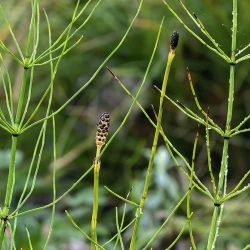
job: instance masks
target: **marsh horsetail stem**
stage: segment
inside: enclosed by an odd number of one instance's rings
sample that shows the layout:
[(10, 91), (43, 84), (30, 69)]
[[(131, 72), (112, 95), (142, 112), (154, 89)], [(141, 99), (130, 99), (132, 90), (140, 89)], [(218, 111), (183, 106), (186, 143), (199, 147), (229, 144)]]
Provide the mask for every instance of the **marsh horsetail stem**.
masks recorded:
[(94, 162), (94, 178), (93, 199), (93, 207), (92, 211), (91, 228), (91, 250), (95, 250), (100, 248), (97, 247), (97, 224), (98, 208), (99, 186), (99, 174), (101, 165), (100, 156), (102, 146), (105, 144), (107, 138), (110, 122), (110, 117), (109, 113), (105, 112), (100, 115), (99, 121), (97, 125), (96, 136), (96, 154)]
[(141, 198), (140, 203), (140, 207), (137, 211), (136, 214), (136, 219), (133, 230), (131, 238), (130, 246), (129, 250), (133, 250), (137, 249), (136, 246), (137, 234), (140, 222), (141, 217), (143, 213), (147, 196), (148, 196), (148, 191), (153, 170), (153, 165), (156, 152), (160, 133), (163, 113), (163, 104), (166, 93), (166, 90), (170, 71), (173, 60), (175, 56), (175, 50), (178, 44), (179, 37), (179, 33), (175, 31), (174, 31), (171, 36), (170, 41), (170, 50), (168, 56), (162, 85), (160, 98), (159, 103), (159, 107), (157, 116), (157, 120), (156, 127), (154, 135), (153, 144), (152, 143), (150, 158), (148, 163), (147, 172), (145, 180)]

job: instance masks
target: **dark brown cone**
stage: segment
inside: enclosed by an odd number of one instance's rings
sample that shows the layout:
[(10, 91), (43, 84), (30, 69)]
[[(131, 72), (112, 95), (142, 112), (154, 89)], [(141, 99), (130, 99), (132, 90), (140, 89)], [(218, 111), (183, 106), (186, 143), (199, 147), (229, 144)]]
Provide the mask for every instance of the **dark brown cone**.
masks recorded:
[(99, 121), (97, 125), (96, 138), (96, 145), (99, 146), (103, 146), (105, 144), (108, 133), (110, 122), (110, 117), (109, 113), (105, 112), (100, 115)]
[(179, 37), (179, 33), (176, 31), (174, 31), (171, 36), (170, 43), (170, 48), (171, 50), (175, 50), (178, 45)]

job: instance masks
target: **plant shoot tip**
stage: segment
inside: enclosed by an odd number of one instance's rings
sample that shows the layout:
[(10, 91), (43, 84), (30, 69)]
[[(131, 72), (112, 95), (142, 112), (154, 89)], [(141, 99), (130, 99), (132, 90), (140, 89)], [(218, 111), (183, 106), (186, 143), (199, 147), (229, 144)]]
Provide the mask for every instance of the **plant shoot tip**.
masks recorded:
[(174, 31), (171, 36), (170, 41), (170, 48), (171, 50), (175, 50), (178, 45), (179, 37), (179, 33), (176, 31)]
[(99, 146), (103, 146), (105, 143), (107, 138), (110, 122), (110, 116), (108, 112), (103, 112), (100, 116), (99, 121), (97, 125), (96, 138), (96, 145)]

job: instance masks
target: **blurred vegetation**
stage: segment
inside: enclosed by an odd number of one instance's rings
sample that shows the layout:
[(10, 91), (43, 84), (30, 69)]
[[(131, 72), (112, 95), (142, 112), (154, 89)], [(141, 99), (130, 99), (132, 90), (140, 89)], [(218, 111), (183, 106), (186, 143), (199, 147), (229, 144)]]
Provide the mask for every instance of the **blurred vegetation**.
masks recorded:
[[(159, 25), (163, 15), (166, 18), (159, 48), (140, 100), (150, 115), (154, 116), (151, 104), (157, 106), (159, 94), (152, 85), (161, 85), (168, 49), (169, 37), (173, 30), (180, 31), (180, 41), (168, 88), (168, 95), (195, 110), (195, 105), (186, 78), (186, 66), (190, 69), (199, 99), (204, 108), (209, 107), (211, 116), (224, 127), (229, 73), (227, 64), (210, 53), (187, 32), (170, 13), (161, 1), (146, 0), (139, 17), (123, 46), (111, 59), (107, 65), (127, 86), (134, 94), (144, 73), (151, 54)], [(57, 167), (57, 189), (59, 195), (92, 164), (95, 151), (95, 130), (99, 114), (107, 110), (111, 115), (111, 133), (118, 127), (132, 101), (117, 84), (104, 67), (92, 84), (65, 109), (56, 117), (58, 154)], [(115, 218), (115, 206), (122, 210), (124, 204), (105, 190), (104, 185), (125, 197), (132, 187), (131, 200), (139, 201), (147, 164), (147, 152), (152, 143), (153, 129), (138, 108), (135, 107), (126, 125), (109, 147), (102, 158), (101, 181), (101, 194), (98, 231), (101, 241), (105, 241), (116, 233)], [(57, 75), (52, 109), (59, 107), (86, 81), (121, 38), (136, 10), (139, 1), (133, 0), (103, 0), (88, 24), (78, 35), (85, 36), (80, 44), (64, 57)], [(160, 146), (158, 150), (152, 184), (139, 238), (141, 242), (148, 238), (166, 217), (188, 186), (187, 181), (173, 165), (165, 148)], [(88, 249), (85, 240), (71, 225), (64, 212), (66, 208), (82, 228), (89, 234), (92, 204), (92, 175), (90, 175), (56, 206), (56, 223), (49, 249)], [(250, 198), (245, 194), (225, 204), (225, 212), (219, 239), (218, 249), (239, 249), (249, 243), (250, 227)], [(230, 52), (231, 24), (231, 2), (224, 0), (185, 0), (186, 6), (200, 18), (225, 51)], [(198, 126), (166, 101), (164, 117), (164, 128), (174, 144), (187, 158), (191, 159), (193, 139)], [(48, 131), (45, 148), (35, 191), (25, 208), (30, 208), (49, 203), (52, 195), (51, 177), (52, 147), (52, 127)], [(194, 235), (199, 242), (200, 249), (204, 249), (208, 233), (213, 204), (199, 193), (194, 191), (192, 195), (193, 227)], [(229, 188), (233, 186), (249, 168), (248, 164), (250, 144), (248, 134), (244, 134), (232, 140), (230, 149)], [(249, 64), (244, 62), (237, 66), (236, 81), (236, 97), (233, 118), (234, 126), (246, 115), (250, 114)], [(29, 1), (8, 0), (1, 3), (20, 44), (24, 43), (30, 14)], [(34, 128), (21, 136), (18, 151), (16, 180), (14, 204), (22, 189), (38, 131), (38, 127)], [(69, 22), (76, 1), (57, 0), (46, 0), (41, 3), (51, 20), (53, 40)], [(22, 217), (23, 222), (29, 229), (32, 236), (35, 249), (40, 249), (47, 231), (50, 215), (50, 209)], [(177, 235), (186, 216), (184, 205), (163, 231), (159, 239), (155, 242), (154, 249), (165, 249)], [(10, 143), (10, 136), (1, 130), (0, 151), (0, 193), (4, 194), (8, 170), (7, 172)], [(248, 28), (250, 24), (248, 13), (250, 1), (239, 1), (239, 15), (238, 48), (244, 47), (250, 40)], [(196, 164), (197, 173), (204, 183), (210, 186), (206, 158), (205, 138), (201, 129)], [(49, 68), (45, 65), (36, 71), (32, 104), (36, 105), (49, 80)], [(222, 142), (215, 134), (211, 134), (213, 167), (215, 172), (219, 170)], [(8, 64), (14, 84), (14, 96), (16, 99), (20, 83), (20, 69), (9, 59)], [(7, 26), (0, 20), (0, 39), (14, 48)], [(45, 18), (41, 10), (41, 47), (46, 46), (48, 38)], [(18, 248), (27, 249), (25, 226), (18, 233)], [(191, 27), (195, 28), (176, 1), (169, 1)], [(177, 244), (176, 249), (188, 249), (188, 231), (185, 236)], [(126, 221), (130, 221), (135, 211), (128, 205)], [(5, 101), (3, 93), (0, 93), (1, 107)]]

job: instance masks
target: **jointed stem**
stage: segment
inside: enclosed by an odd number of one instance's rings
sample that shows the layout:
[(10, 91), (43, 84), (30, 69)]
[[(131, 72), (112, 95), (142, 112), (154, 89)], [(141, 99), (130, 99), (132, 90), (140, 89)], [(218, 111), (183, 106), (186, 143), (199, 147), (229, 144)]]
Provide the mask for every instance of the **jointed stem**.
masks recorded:
[(174, 50), (170, 50), (164, 76), (161, 92), (159, 107), (159, 109), (157, 117), (157, 124), (154, 137), (153, 144), (151, 149), (151, 153), (148, 165), (147, 173), (144, 185), (143, 193), (141, 199), (140, 203), (140, 207), (137, 212), (137, 216), (134, 227), (132, 235), (132, 237), (130, 245), (130, 250), (134, 250), (136, 241), (137, 233), (140, 221), (144, 208), (149, 186), (152, 173), (154, 159), (158, 142), (160, 132), (161, 128), (161, 124), (163, 111), (163, 107), (162, 107), (166, 90), (171, 65), (175, 55), (175, 51)]
[[(221, 166), (221, 171), (220, 169), (218, 188), (217, 196), (218, 198), (222, 194), (222, 190), (225, 182), (227, 169), (228, 161), (228, 151), (229, 141), (227, 135), (229, 135), (231, 131), (231, 123), (233, 110), (234, 96), (235, 73), (235, 65), (230, 65), (230, 69), (229, 88), (227, 116), (224, 141), (223, 148), (223, 150)], [(233, 0), (233, 24), (232, 45), (232, 50), (231, 61), (235, 61), (236, 40), (237, 22), (237, 0)], [(224, 196), (225, 194), (225, 189), (223, 194)]]
[(14, 186), (15, 180), (15, 161), (16, 153), (17, 141), (17, 137), (12, 136), (12, 140), (11, 153), (9, 167), (9, 172), (7, 181), (7, 185), (5, 197), (4, 206), (1, 212), (0, 231), (0, 249), (1, 249), (4, 237), (6, 224), (8, 220), (9, 210), (11, 204)]
[(217, 193), (215, 199), (215, 205), (212, 219), (211, 224), (209, 237), (208, 239), (207, 250), (211, 250), (214, 249), (215, 244), (223, 211), (223, 205), (221, 200), (226, 194), (226, 188), (228, 165), (228, 156), (229, 140), (229, 136), (231, 132), (231, 123), (233, 110), (234, 96), (235, 72), (235, 53), (236, 49), (237, 27), (237, 0), (233, 0), (233, 10), (232, 15), (233, 13), (232, 21), (233, 25), (232, 30), (232, 34), (231, 57), (230, 73), (229, 84), (229, 88), (228, 101), (227, 114), (224, 140), (222, 156), (221, 165), (219, 176), (219, 180), (218, 184)]

